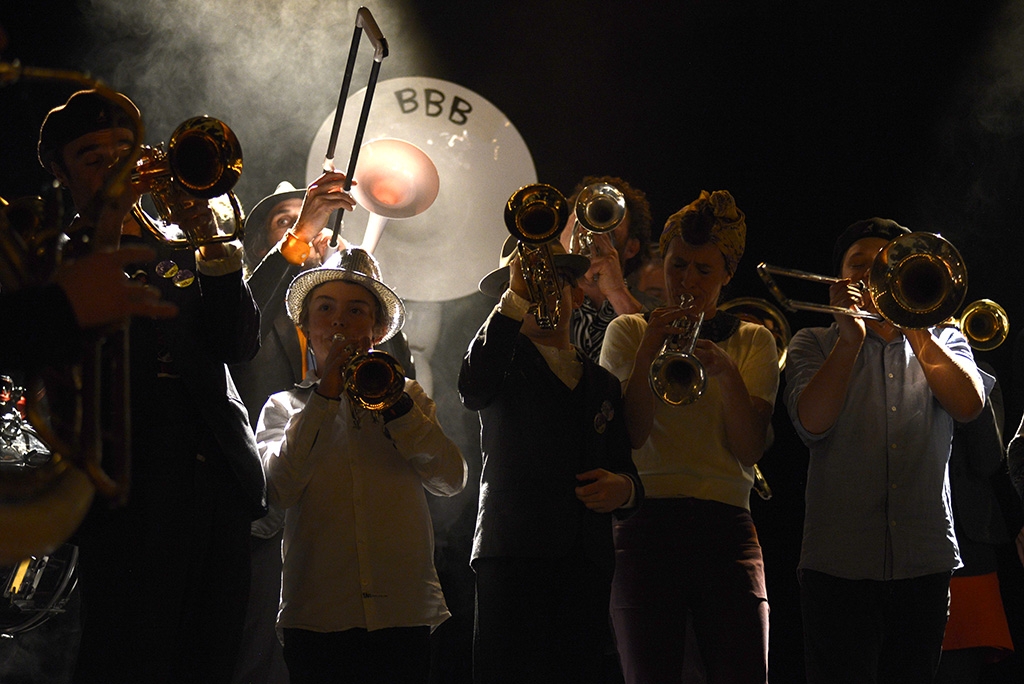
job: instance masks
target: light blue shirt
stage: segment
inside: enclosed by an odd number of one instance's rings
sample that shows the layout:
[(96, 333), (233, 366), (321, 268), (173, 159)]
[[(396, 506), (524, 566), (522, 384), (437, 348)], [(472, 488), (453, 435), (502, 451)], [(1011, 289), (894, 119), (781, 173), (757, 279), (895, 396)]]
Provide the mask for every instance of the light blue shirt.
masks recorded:
[[(955, 422), (933, 395), (909, 342), (901, 334), (889, 343), (870, 329), (856, 360), (843, 409), (836, 423), (822, 435), (809, 434), (798, 421), (797, 406), (801, 393), (824, 362), (838, 339), (838, 326), (803, 329), (793, 336), (787, 356), (785, 403), (798, 434), (810, 450), (800, 567), (848, 579), (891, 580), (951, 571), (961, 566), (953, 525), (947, 464)], [(969, 368), (976, 369), (972, 351), (965, 338), (954, 328), (933, 328), (931, 334)], [(987, 395), (995, 378), (979, 370)]]

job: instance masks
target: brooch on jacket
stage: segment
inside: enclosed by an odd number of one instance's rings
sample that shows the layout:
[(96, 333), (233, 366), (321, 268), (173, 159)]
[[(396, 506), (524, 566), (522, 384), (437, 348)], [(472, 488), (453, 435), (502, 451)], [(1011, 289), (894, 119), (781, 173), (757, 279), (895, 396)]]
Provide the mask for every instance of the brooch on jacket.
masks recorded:
[(614, 415), (614, 410), (609, 400), (603, 400), (600, 410), (595, 416), (594, 421), (594, 428), (598, 434), (603, 434), (606, 429), (607, 423), (613, 419)]

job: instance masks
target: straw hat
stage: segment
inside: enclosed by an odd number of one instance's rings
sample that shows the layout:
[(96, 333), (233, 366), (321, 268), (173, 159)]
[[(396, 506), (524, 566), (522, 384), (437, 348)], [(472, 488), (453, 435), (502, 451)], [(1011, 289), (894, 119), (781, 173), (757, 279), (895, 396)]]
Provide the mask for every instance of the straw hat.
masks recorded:
[(303, 308), (307, 295), (316, 287), (327, 282), (342, 281), (358, 284), (372, 293), (378, 301), (384, 318), (378, 322), (385, 330), (380, 342), (384, 342), (396, 334), (404, 324), (406, 314), (404, 304), (394, 291), (383, 283), (378, 262), (371, 254), (360, 248), (351, 248), (339, 252), (331, 256), (323, 266), (304, 271), (294, 278), (288, 289), (286, 296), (286, 303), (289, 316), (298, 325), (303, 316)]

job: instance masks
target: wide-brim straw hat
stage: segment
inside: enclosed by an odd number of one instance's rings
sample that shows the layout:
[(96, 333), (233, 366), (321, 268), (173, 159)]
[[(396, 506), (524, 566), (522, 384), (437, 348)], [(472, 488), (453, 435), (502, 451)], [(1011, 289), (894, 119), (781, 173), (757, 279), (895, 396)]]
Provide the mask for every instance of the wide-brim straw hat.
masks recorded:
[(371, 254), (360, 248), (351, 248), (339, 252), (331, 256), (322, 266), (304, 271), (295, 277), (289, 287), (286, 296), (286, 304), (289, 315), (297, 326), (302, 318), (302, 310), (308, 294), (319, 285), (333, 281), (343, 281), (358, 284), (370, 291), (379, 302), (383, 318), (378, 324), (384, 329), (384, 335), (378, 343), (388, 340), (400, 331), (405, 322), (406, 312), (403, 302), (392, 289), (383, 283), (379, 264)]
[[(518, 242), (515, 237), (510, 235), (502, 245), (498, 268), (485, 275), (478, 284), (478, 288), (481, 293), (497, 298), (501, 296), (507, 288), (510, 280), (509, 269), (509, 262), (516, 252)], [(562, 268), (570, 272), (578, 279), (582, 277), (590, 267), (590, 261), (587, 257), (575, 254), (555, 253), (553, 255), (555, 268)]]

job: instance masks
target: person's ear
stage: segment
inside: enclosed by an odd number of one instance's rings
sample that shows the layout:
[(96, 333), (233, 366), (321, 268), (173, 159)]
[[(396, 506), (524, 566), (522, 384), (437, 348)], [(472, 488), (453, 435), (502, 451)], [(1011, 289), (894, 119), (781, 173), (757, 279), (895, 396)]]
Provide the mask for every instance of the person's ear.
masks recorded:
[(49, 169), (52, 174), (59, 182), (65, 188), (69, 187), (69, 183), (70, 179), (63, 169), (62, 165), (55, 161), (50, 163)]
[(582, 288), (578, 284), (574, 284), (571, 286), (572, 300), (572, 308), (575, 309), (582, 306), (585, 296)]
[(621, 253), (621, 257), (623, 262), (633, 258), (638, 254), (640, 247), (640, 242), (638, 238), (630, 236), (628, 239)]

